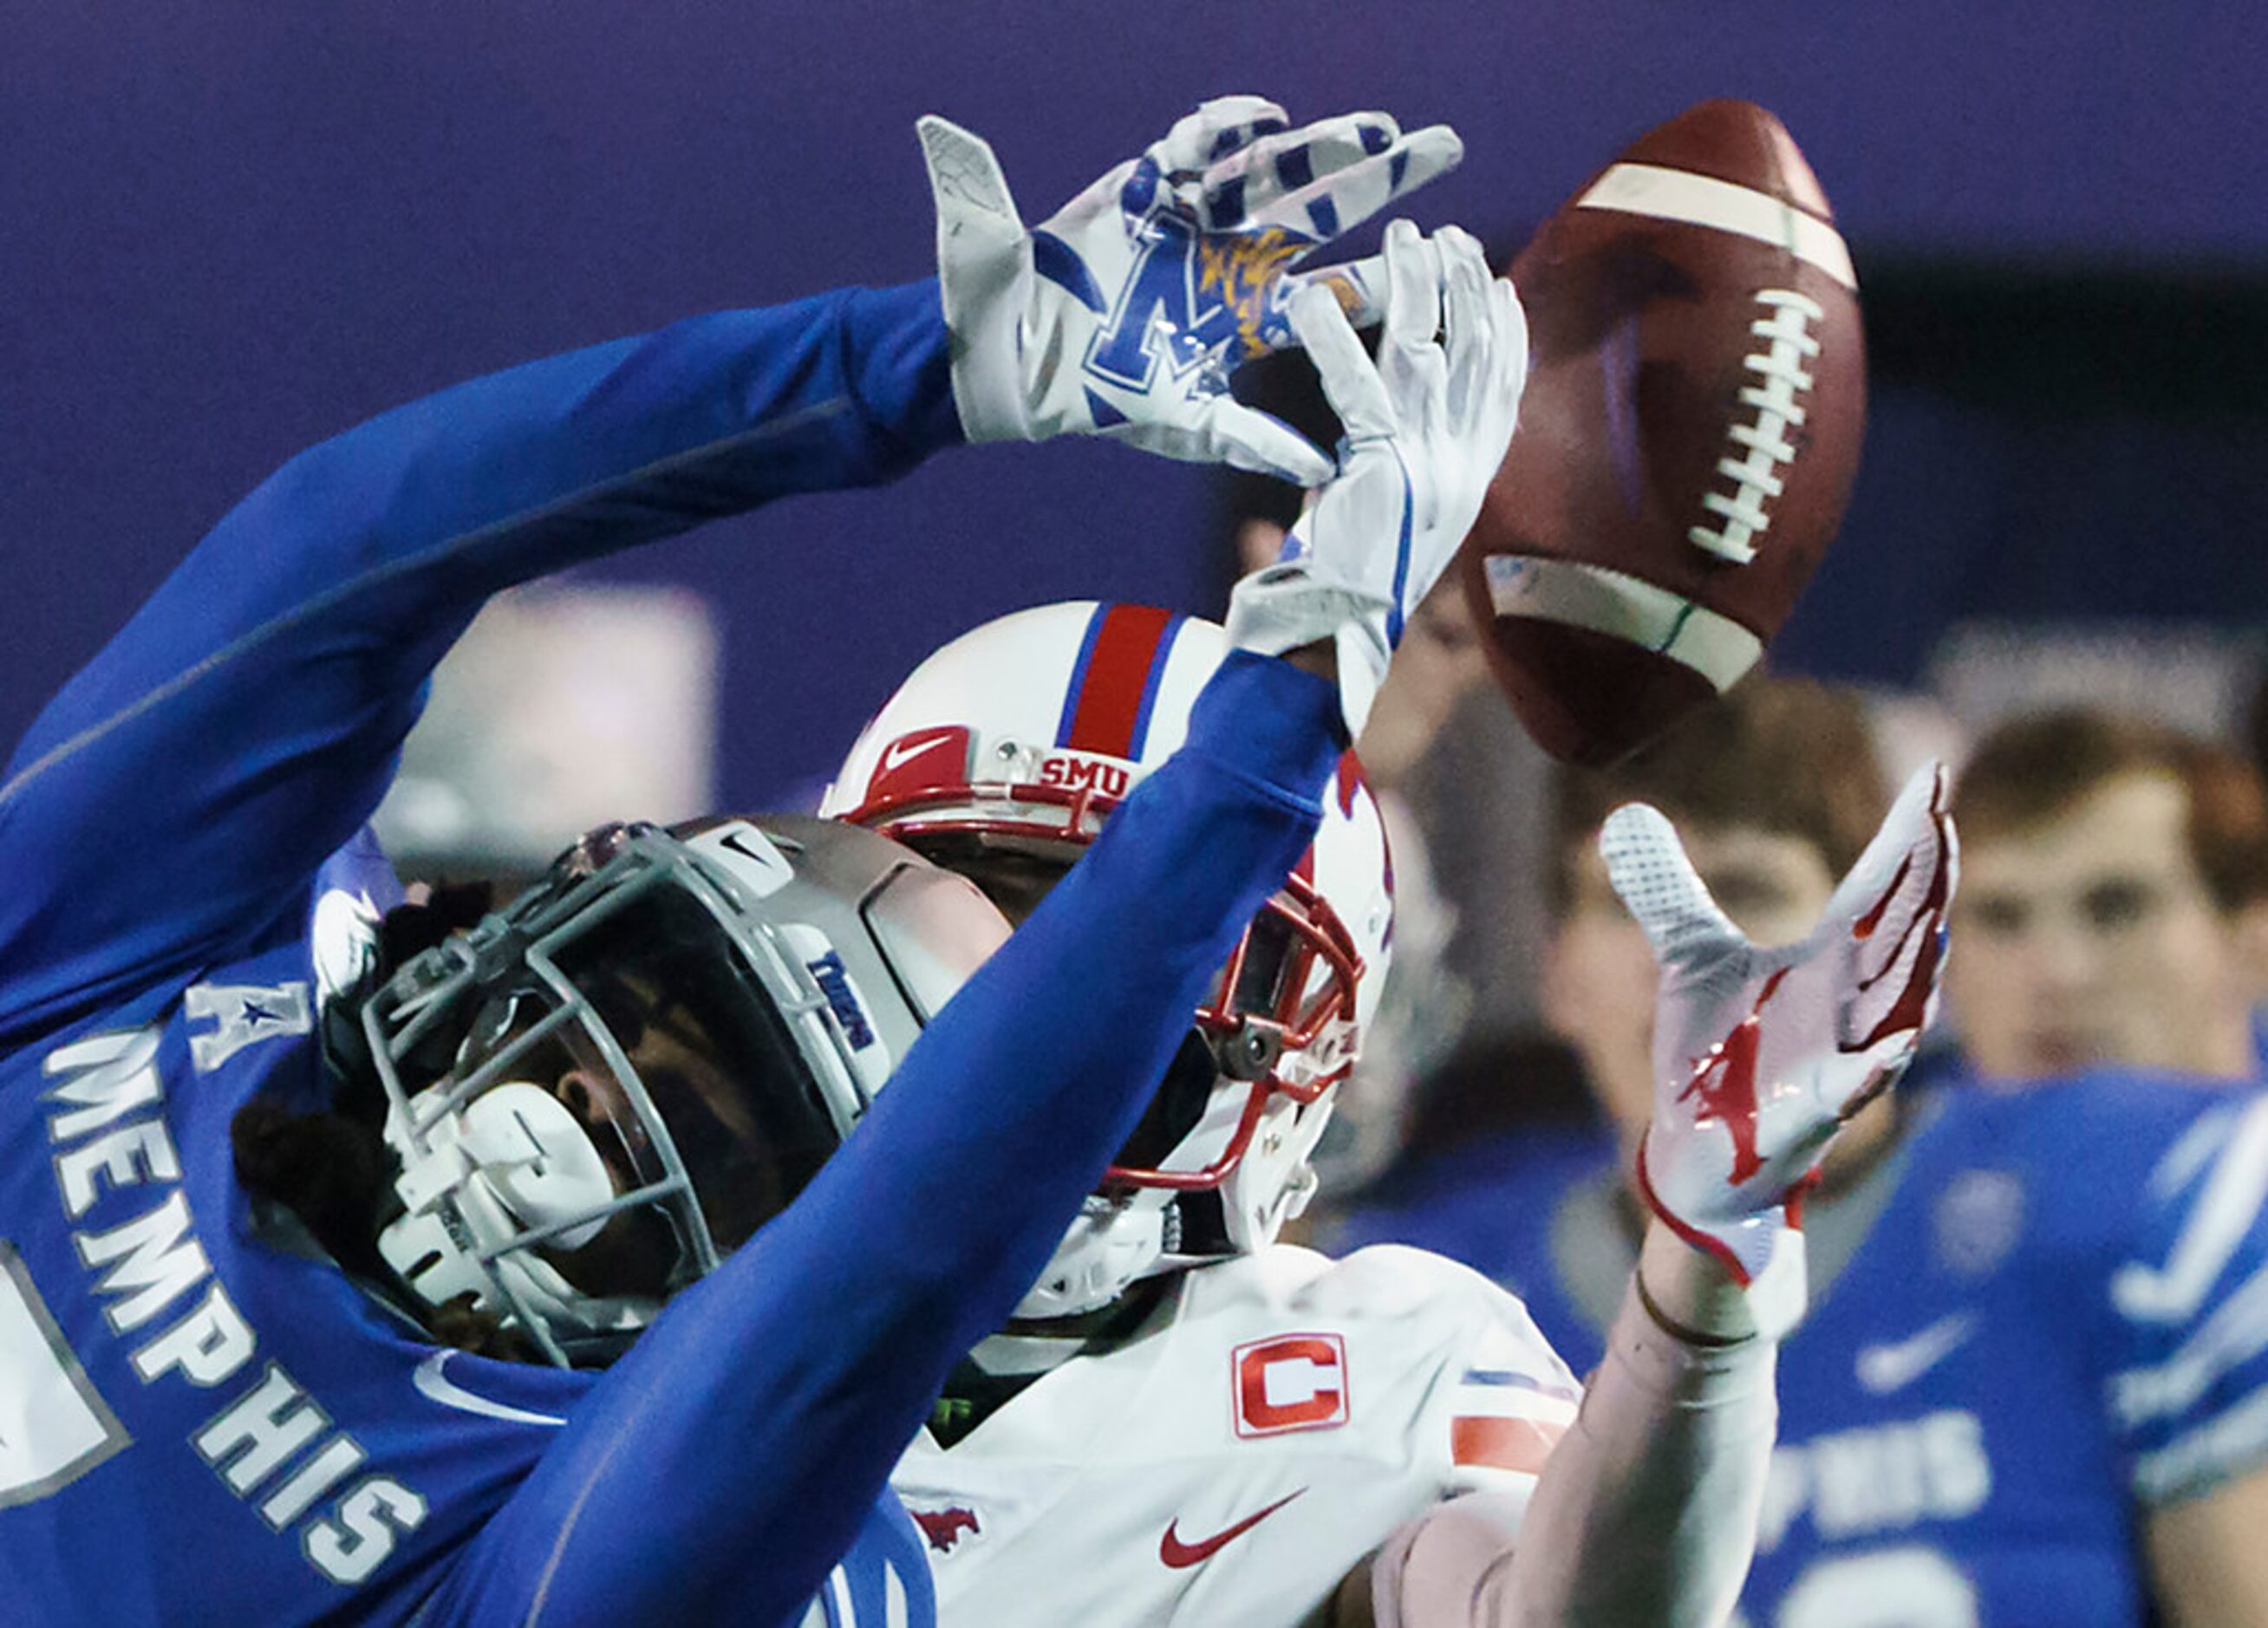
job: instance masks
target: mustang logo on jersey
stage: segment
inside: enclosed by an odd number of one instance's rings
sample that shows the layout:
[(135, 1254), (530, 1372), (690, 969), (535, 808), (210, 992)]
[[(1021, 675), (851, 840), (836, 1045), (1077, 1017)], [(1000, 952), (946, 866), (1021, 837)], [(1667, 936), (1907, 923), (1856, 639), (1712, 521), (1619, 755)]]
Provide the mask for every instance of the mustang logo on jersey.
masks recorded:
[(949, 1553), (963, 1536), (981, 1536), (982, 1529), (976, 1513), (969, 1507), (957, 1506), (934, 1511), (917, 1509), (908, 1506), (908, 1512), (924, 1536), (931, 1550), (939, 1553)]
[(1303, 1334), (1279, 1337), (1236, 1347), (1231, 1359), (1237, 1435), (1248, 1438), (1338, 1427), (1350, 1418), (1344, 1342), (1337, 1334)]

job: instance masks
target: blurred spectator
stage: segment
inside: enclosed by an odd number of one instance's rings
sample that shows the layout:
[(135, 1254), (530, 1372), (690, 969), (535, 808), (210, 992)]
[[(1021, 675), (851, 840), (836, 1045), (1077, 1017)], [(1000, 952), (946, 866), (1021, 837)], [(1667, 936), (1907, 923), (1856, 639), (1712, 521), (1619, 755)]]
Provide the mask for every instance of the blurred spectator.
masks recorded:
[[(2254, 1093), (2169, 1089), (2162, 1076), (2099, 1072), (2023, 1093), (1911, 1079), (1848, 1127), (1806, 1212), (1812, 1309), (1779, 1357), (1780, 1438), (1743, 1611), (1750, 1627), (2268, 1621), (2268, 1103)], [(1455, 1256), (1507, 1283), (1578, 1370), (1596, 1360), (1616, 1283), (1633, 1261), (1643, 1216), (1625, 1182), (1627, 1147), (1646, 1109), (1654, 969), (1606, 884), (1591, 841), (1607, 810), (1631, 797), (1656, 802), (1679, 823), (1698, 868), (1733, 917), (1762, 941), (1807, 931), (1885, 802), (1861, 706), (1848, 692), (1755, 679), (1660, 748), (1603, 777), (1566, 777), (1557, 800), (1559, 854), (1543, 1005), (1616, 1130), (1474, 1143), (1381, 1183), (1381, 1203), (1346, 1219), (1337, 1242), (1409, 1241)], [(1955, 932), (1953, 966), (1980, 954)]]
[(2257, 773), (2235, 754), (2154, 723), (2070, 708), (2007, 723), (1982, 742), (1955, 785), (1954, 808), (1962, 845), (1962, 883), (1953, 910), (1955, 954), (1948, 966), (1948, 998), (1969, 1060), (1986, 1077), (2014, 1080), (2114, 1064), (2217, 1079), (2252, 1078), (2257, 1072), (2252, 1013), (2268, 983), (2268, 806)]
[[(1545, 950), (1541, 996), (1544, 1022), (1578, 1050), (1596, 1094), (1632, 1148), (1650, 1111), (1654, 963), (1646, 940), (1613, 892), (1594, 836), (1612, 808), (1630, 799), (1652, 801), (1675, 821), (1690, 858), (1722, 908), (1758, 944), (1779, 944), (1802, 937), (1872, 836), (1890, 800), (1872, 744), (1864, 705), (1854, 693), (1795, 680), (1763, 679), (1741, 687), (1734, 702), (1710, 709), (1626, 766), (1602, 776), (1565, 772), (1557, 778), (1552, 810), (1551, 934)], [(1845, 1145), (1863, 1138), (1846, 1130)]]
[[(1612, 893), (1594, 839), (1606, 814), (1624, 800), (1650, 800), (1676, 821), (1694, 864), (1729, 915), (1759, 943), (1786, 942), (1808, 930), (1887, 810), (1889, 794), (1874, 755), (1865, 708), (1855, 694), (1800, 681), (1756, 678), (1629, 763), (1602, 775), (1561, 770), (1552, 780), (1543, 896), (1550, 921), (1541, 954), (1540, 1006), (1550, 1036), (1509, 1046), (1468, 1040), (1421, 1093), (1403, 1160), (1327, 1237), (1341, 1249), (1385, 1240), (1417, 1244), (1467, 1262), (1521, 1293), (1549, 1337), (1579, 1368), (1595, 1358), (1642, 1229), (1642, 1216), (1624, 1179), (1650, 1110), (1655, 965), (1645, 937)], [(1863, 1112), (1840, 1138), (1824, 1178), (1828, 1197), (1894, 1131), (1897, 1097)], [(1506, 1194), (1516, 1189), (1528, 1226), (1506, 1224)], [(1571, 1083), (1591, 1098), (1589, 1116), (1567, 1111)]]
[(1938, 637), (1926, 664), (1925, 684), (1976, 739), (2019, 717), (2068, 709), (2108, 710), (2124, 717), (2147, 719), (2193, 734), (2213, 736), (2241, 727), (2245, 703), (2260, 673), (2262, 651), (2258, 632), (2192, 622), (2120, 620), (2121, 605), (2108, 600), (2086, 620), (1959, 620)]

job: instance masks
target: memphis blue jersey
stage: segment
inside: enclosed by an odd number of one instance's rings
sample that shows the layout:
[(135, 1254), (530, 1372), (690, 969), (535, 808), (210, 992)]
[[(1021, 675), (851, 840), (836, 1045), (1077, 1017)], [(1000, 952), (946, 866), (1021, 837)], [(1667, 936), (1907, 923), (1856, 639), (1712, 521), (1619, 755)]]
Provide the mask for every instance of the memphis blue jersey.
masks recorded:
[[(934, 284), (712, 317), (482, 379), (380, 418), (294, 460), (230, 515), (41, 718), (0, 779), (0, 1617), (36, 1623), (928, 1623), (933, 1613), (920, 1543), (885, 1484), (954, 1359), (1006, 1316), (1160, 1078), (1213, 969), (1309, 841), (1339, 747), (1331, 687), (1279, 661), (1233, 656), (1197, 704), (1187, 748), (1141, 786), (1079, 866), (929, 1027), (861, 1126), (799, 1198), (600, 1374), (498, 1362), (438, 1347), (253, 1210), (232, 1170), (230, 1119), (255, 1094), (306, 1109), (328, 1100), (320, 1041), (328, 998), (363, 973), (394, 882), (362, 830), (437, 658), (494, 588), (791, 491), (880, 481), (957, 437)], [(1087, 976), (1096, 935), (1118, 959), (1113, 979)]]
[(2250, 1091), (2109, 1072), (2010, 1093), (1954, 1087), (1913, 1137), (1889, 1206), (1785, 1348), (1779, 1366), (1779, 1440), (1744, 1612), (1754, 1628), (1867, 1624), (2138, 1624), (2150, 1610), (2139, 1527), (2150, 1510), (2250, 1473), (2268, 1459), (2268, 1103)]
[[(2152, 1507), (2213, 1489), (2268, 1462), (2268, 1101), (2249, 1090), (2107, 1072), (2009, 1093), (1941, 1077), (1918, 1094), (1886, 1206), (1784, 1347), (1778, 1362), (1778, 1441), (1742, 1619), (1748, 1628), (1970, 1628), (1973, 1625), (2139, 1624), (2150, 1614), (2139, 1527)], [(1346, 1241), (1402, 1241), (1450, 1253), (1520, 1293), (1542, 1330), (1580, 1371), (1598, 1361), (1612, 1298), (1580, 1306), (1562, 1276), (1554, 1227), (1613, 1223), (1613, 1210), (1594, 1201), (1619, 1172), (1611, 1137), (1551, 1132), (1491, 1168), (1491, 1146), (1466, 1150), (1405, 1176), (1401, 1190), (1348, 1219)]]

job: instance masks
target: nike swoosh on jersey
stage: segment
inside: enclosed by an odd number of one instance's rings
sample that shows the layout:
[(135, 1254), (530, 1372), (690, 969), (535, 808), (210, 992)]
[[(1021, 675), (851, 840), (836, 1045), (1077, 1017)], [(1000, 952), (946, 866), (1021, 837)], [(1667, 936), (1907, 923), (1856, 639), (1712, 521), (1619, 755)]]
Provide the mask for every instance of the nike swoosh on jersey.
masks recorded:
[(1185, 1543), (1177, 1536), (1177, 1519), (1161, 1536), (1159, 1552), (1161, 1562), (1169, 1568), (1183, 1568), (1197, 1565), (1300, 1496), (1307, 1489), (1303, 1486), (1211, 1537), (1194, 1543)]
[(1974, 1331), (1976, 1320), (1970, 1313), (1956, 1313), (1935, 1322), (1903, 1341), (1862, 1347), (1856, 1359), (1855, 1371), (1861, 1386), (1875, 1395), (1887, 1395), (1917, 1380), (1964, 1343)]
[(464, 1389), (446, 1377), (442, 1370), (448, 1359), (458, 1353), (453, 1349), (436, 1350), (419, 1365), (413, 1376), (414, 1387), (430, 1400), (458, 1411), (502, 1420), (557, 1426), (567, 1422), (563, 1417), (536, 1412), (494, 1401)]

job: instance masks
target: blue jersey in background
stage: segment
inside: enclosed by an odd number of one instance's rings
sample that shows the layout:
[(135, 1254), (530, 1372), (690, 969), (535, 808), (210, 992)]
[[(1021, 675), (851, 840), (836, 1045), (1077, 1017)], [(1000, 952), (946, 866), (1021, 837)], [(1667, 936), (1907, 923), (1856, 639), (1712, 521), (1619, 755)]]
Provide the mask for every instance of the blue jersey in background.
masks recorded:
[[(1915, 1096), (1900, 1143), (1847, 1202), (1878, 1208), (1839, 1270), (1815, 1271), (1812, 1308), (1778, 1359), (1779, 1436), (1742, 1618), (1750, 1628), (1968, 1628), (1968, 1624), (2138, 1624), (2151, 1614), (2139, 1524), (2154, 1507), (2213, 1489), (2268, 1462), (2268, 1100), (2248, 1089), (2109, 1072), (2013, 1091), (1946, 1079)], [(1401, 1240), (1456, 1256), (1521, 1293), (1542, 1329), (1580, 1372), (1598, 1360), (1615, 1285), (1635, 1258), (1636, 1219), (1616, 1191), (1622, 1176), (1610, 1135), (1547, 1132), (1494, 1169), (1484, 1147), (1410, 1174), (1391, 1202), (1349, 1217), (1343, 1241)], [(1823, 1215), (1814, 1227), (1815, 1259), (1836, 1226)], [(1568, 1271), (1587, 1243), (1596, 1270)]]

